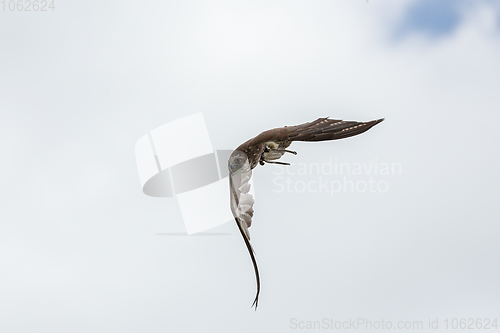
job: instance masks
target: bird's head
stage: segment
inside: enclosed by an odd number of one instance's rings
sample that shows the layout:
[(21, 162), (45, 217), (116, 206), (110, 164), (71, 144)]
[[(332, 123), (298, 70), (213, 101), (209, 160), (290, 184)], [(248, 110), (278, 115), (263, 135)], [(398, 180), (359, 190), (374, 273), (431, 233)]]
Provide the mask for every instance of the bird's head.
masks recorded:
[(244, 152), (235, 150), (231, 155), (228, 161), (228, 167), (230, 174), (241, 173), (250, 171), (251, 169), (248, 159), (247, 155)]

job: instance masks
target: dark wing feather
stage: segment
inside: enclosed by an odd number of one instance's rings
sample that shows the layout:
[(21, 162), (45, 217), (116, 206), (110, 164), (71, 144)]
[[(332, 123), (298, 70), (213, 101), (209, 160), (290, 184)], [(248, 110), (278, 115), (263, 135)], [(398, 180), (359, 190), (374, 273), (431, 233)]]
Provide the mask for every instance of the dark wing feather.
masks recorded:
[(320, 118), (312, 122), (300, 125), (287, 127), (289, 129), (288, 138), (289, 141), (320, 141), (342, 139), (360, 134), (370, 129), (370, 128), (383, 121), (385, 119), (380, 119), (367, 122), (346, 121), (324, 118)]

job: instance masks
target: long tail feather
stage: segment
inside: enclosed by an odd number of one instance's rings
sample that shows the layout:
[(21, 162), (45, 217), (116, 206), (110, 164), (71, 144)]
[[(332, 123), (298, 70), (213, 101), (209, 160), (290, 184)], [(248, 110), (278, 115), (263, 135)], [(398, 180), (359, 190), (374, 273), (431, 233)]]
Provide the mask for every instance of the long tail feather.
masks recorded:
[(258, 300), (260, 292), (260, 277), (253, 249), (240, 224), (237, 218), (235, 218), (236, 223), (241, 234), (244, 240), (252, 261), (255, 273), (257, 286), (257, 290), (256, 295), (251, 307), (255, 306), (255, 311), (257, 308), (258, 304)]

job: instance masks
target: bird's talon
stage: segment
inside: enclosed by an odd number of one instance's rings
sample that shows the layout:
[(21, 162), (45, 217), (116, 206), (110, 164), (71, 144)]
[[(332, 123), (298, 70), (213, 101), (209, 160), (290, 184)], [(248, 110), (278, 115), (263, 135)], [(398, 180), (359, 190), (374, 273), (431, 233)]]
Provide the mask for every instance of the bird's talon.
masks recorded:
[(266, 161), (266, 163), (270, 163), (274, 164), (285, 165), (290, 166), (290, 163), (283, 162), (271, 161)]

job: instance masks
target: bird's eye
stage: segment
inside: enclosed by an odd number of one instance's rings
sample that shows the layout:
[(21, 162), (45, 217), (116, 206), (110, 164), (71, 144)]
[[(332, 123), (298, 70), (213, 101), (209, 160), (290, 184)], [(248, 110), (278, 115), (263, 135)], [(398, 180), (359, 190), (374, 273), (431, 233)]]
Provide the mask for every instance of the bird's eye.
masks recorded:
[(246, 171), (249, 167), (248, 162), (247, 164), (248, 159), (247, 155), (244, 153), (240, 151), (235, 151), (230, 157), (228, 163), (228, 168), (231, 173), (242, 172)]

